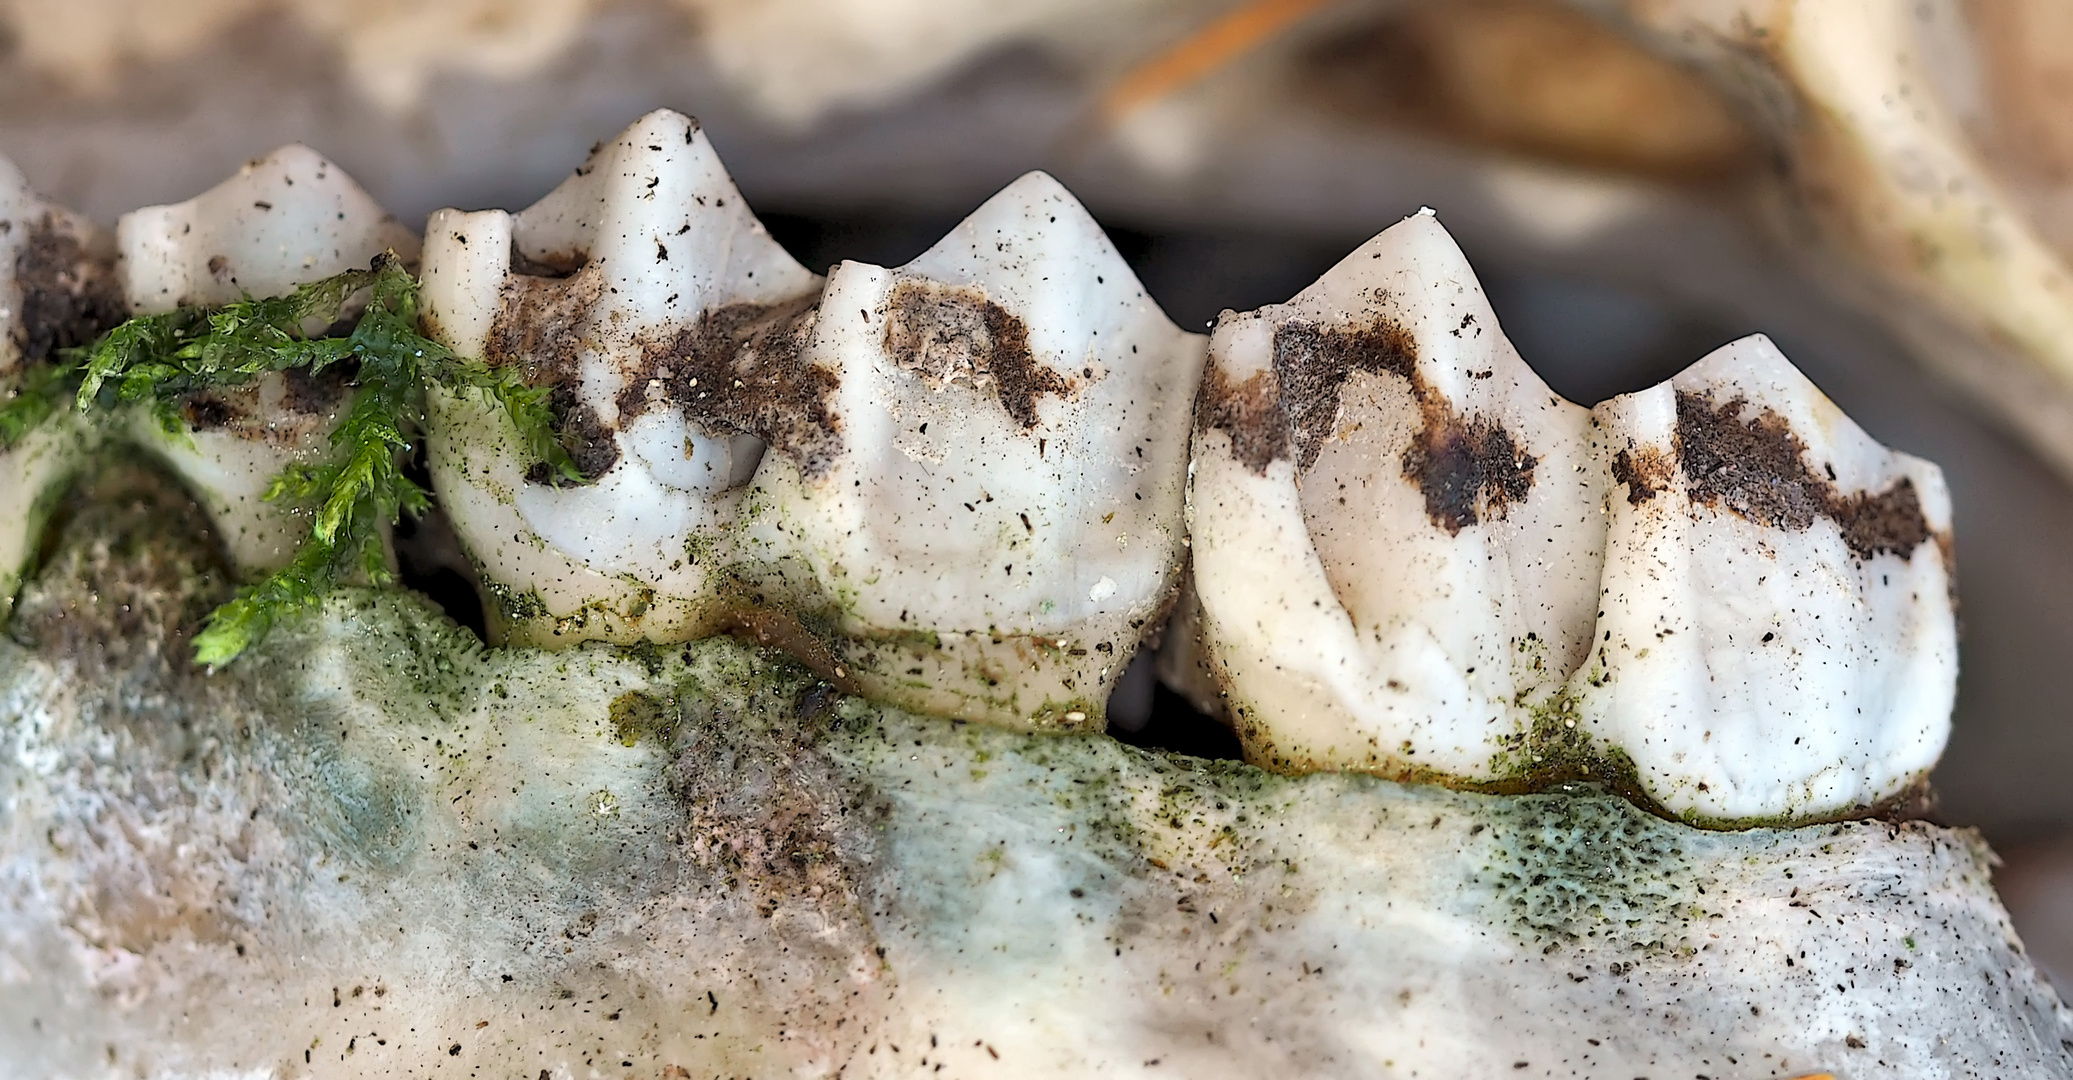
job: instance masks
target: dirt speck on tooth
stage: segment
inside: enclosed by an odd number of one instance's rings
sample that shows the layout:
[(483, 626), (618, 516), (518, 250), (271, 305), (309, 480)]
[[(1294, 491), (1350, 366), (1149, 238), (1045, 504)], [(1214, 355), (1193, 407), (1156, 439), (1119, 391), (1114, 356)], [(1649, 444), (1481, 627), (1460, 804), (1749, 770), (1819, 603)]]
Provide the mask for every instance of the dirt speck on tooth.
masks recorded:
[(1934, 537), (1912, 481), (1904, 477), (1883, 492), (1845, 494), (1806, 466), (1806, 446), (1782, 416), (1766, 407), (1747, 420), (1741, 417), (1749, 403), (1740, 396), (1716, 407), (1710, 394), (1682, 391), (1677, 394), (1677, 452), (1694, 500), (1715, 509), (1725, 508), (1753, 522), (1797, 533), (1808, 529), (1817, 517), (1828, 516), (1841, 527), (1846, 545), (1860, 561), (1886, 553), (1908, 558), (1918, 546)]
[(950, 385), (962, 379), (975, 389), (992, 386), (1003, 408), (1026, 431), (1037, 426), (1036, 399), (1043, 394), (1066, 396), (1075, 390), (1072, 380), (1038, 363), (1031, 349), (1027, 325), (976, 288), (909, 279), (896, 283), (888, 296), (884, 345), (896, 364), (929, 380), (931, 386)]
[[(28, 227), (28, 238), (15, 257), (14, 275), (21, 295), (19, 315), (12, 334), (25, 362), (47, 359), (58, 349), (89, 345), (104, 331), (122, 321), (128, 314), (112, 257), (87, 250), (75, 233), (47, 212)], [(24, 227), (22, 223), (7, 223), (13, 227)]]
[(806, 360), (802, 354), (818, 319), (818, 295), (810, 294), (778, 304), (739, 302), (707, 310), (695, 323), (645, 340), (640, 365), (629, 373), (618, 400), (622, 425), (651, 408), (668, 404), (705, 429), (751, 435), (793, 458), (808, 477), (822, 476), (844, 449), (841, 420), (832, 407), (840, 380), (832, 370)]

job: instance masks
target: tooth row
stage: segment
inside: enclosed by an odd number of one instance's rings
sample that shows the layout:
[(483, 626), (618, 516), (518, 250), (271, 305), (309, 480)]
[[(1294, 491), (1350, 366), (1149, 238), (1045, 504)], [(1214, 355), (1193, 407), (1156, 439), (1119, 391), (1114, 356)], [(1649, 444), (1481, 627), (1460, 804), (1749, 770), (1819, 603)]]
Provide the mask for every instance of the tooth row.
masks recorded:
[(1251, 759), (1287, 771), (1344, 769), (1505, 789), (1590, 774), (1622, 781), (1675, 815), (1710, 823), (1811, 819), (1851, 812), (1900, 795), (1926, 774), (1946, 741), (1956, 673), (1947, 491), (1935, 466), (1876, 445), (1759, 335), (1725, 346), (1666, 383), (1586, 410), (1554, 396), (1505, 340), (1465, 259), (1427, 211), (1379, 235), (1290, 302), (1219, 322), (1202, 393), (1189, 512), (1202, 647)]
[[(1173, 326), (1075, 199), (1042, 173), (1016, 180), (915, 261), (895, 268), (843, 262), (824, 280), (795, 263), (758, 224), (693, 120), (659, 111), (630, 127), (530, 209), (433, 214), (420, 262), (426, 333), (548, 389), (583, 483), (545, 475), (502, 414), (475, 397), (434, 393), (427, 434), (434, 488), (489, 592), (493, 636), (528, 645), (686, 640), (732, 630), (784, 646), (842, 687), (920, 711), (1030, 728), (1095, 728), (1131, 654), (1175, 612), (1163, 666), (1196, 699), (1220, 694), (1252, 761), (1285, 771), (1344, 769), (1505, 790), (1597, 775), (1694, 821), (1802, 820), (1849, 813), (1901, 794), (1933, 764), (1946, 736), (1955, 678), (1947, 494), (1936, 468), (1874, 444), (1760, 337), (1730, 344), (1666, 384), (1586, 410), (1551, 393), (1509, 345), (1465, 259), (1428, 210), (1384, 231), (1288, 303), (1221, 318), (1209, 340)], [(333, 165), (291, 146), (189, 203), (130, 214), (119, 229), (124, 307), (141, 312), (276, 293), (416, 243)], [(348, 388), (322, 394), (275, 377), (235, 398), (193, 402), (184, 438), (140, 422), (131, 431), (199, 489), (247, 572), (279, 564), (302, 527), (257, 496), (284, 463), (322, 451)], [(0, 459), (19, 491), (44, 491), (84, 447), (83, 427), (57, 424)], [(0, 534), (0, 567), (23, 564), (24, 532)]]

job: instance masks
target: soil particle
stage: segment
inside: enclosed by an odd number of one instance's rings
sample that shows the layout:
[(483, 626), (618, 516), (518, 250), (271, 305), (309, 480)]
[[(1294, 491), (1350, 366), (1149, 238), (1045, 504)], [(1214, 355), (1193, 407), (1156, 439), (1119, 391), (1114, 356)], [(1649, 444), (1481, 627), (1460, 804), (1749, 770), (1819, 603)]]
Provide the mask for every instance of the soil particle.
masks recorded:
[(1617, 452), (1612, 463), (1612, 478), (1627, 487), (1627, 498), (1630, 504), (1638, 506), (1646, 503), (1670, 483), (1673, 463), (1655, 446), (1644, 445)]
[(884, 346), (897, 365), (922, 376), (933, 389), (964, 381), (976, 390), (991, 386), (1004, 409), (1026, 432), (1037, 425), (1036, 399), (1044, 394), (1067, 395), (1075, 390), (1072, 380), (1037, 363), (1030, 346), (1027, 325), (975, 288), (908, 279), (897, 282), (888, 297)]
[(1233, 382), (1218, 366), (1210, 364), (1198, 394), (1195, 412), (1203, 430), (1223, 430), (1230, 436), (1233, 456), (1255, 474), (1264, 475), (1273, 460), (1290, 458), (1289, 421), (1283, 409), (1278, 381), (1271, 370), (1259, 370), (1241, 382)]
[(793, 458), (809, 478), (825, 474), (843, 450), (842, 425), (832, 406), (840, 381), (834, 372), (808, 361), (803, 354), (818, 317), (818, 297), (812, 294), (778, 304), (737, 303), (709, 310), (695, 324), (643, 343), (640, 367), (630, 374), (617, 402), (623, 422), (659, 404), (673, 405), (704, 429), (750, 435)]
[(1888, 553), (1908, 559), (1920, 544), (1934, 538), (1911, 480), (1904, 477), (1883, 492), (1843, 494), (1805, 465), (1806, 446), (1782, 416), (1767, 407), (1744, 419), (1750, 403), (1740, 396), (1716, 407), (1709, 393), (1681, 391), (1677, 394), (1676, 450), (1693, 501), (1718, 509), (1725, 508), (1755, 523), (1795, 532), (1807, 530), (1818, 517), (1828, 517), (1840, 525), (1846, 545), (1860, 561)]
[(1537, 458), (1518, 446), (1507, 429), (1485, 416), (1459, 414), (1444, 394), (1428, 383), (1417, 370), (1417, 344), (1412, 334), (1394, 319), (1379, 317), (1364, 326), (1326, 328), (1299, 322), (1285, 323), (1275, 331), (1273, 365), (1282, 389), (1281, 398), (1300, 468), (1309, 469), (1338, 424), (1343, 383), (1356, 371), (1397, 376), (1407, 381), (1423, 423), (1402, 456), (1402, 475), (1423, 494), (1428, 519), (1451, 535), (1482, 520), (1503, 517), (1511, 504), (1523, 500), (1531, 490)]
[(58, 349), (86, 346), (126, 317), (127, 309), (111, 258), (90, 252), (72, 230), (47, 213), (29, 229), (27, 239), (16, 255), (14, 271), (21, 300), (12, 336), (25, 362), (45, 361)]
[[(591, 313), (604, 291), (602, 271), (593, 263), (564, 277), (544, 277), (513, 273), (503, 286), (499, 309), (485, 341), (485, 362), (493, 366), (518, 365), (527, 385), (551, 387), (549, 406), (557, 420), (557, 432), (585, 480), (596, 480), (616, 464), (620, 454), (613, 432), (578, 394), (581, 355)], [(556, 481), (543, 462), (528, 472), (528, 480), (543, 483)]]

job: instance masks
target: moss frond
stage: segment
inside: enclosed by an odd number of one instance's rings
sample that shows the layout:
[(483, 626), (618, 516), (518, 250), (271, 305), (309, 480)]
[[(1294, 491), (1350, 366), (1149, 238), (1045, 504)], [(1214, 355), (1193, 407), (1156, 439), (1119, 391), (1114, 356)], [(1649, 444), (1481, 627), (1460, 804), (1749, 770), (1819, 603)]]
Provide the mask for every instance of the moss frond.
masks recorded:
[[(185, 432), (179, 404), (199, 390), (239, 386), (265, 374), (300, 368), (315, 373), (337, 364), (354, 364), (352, 404), (330, 435), (331, 453), (324, 461), (292, 465), (272, 481), (266, 499), (307, 509), (312, 529), (290, 562), (217, 609), (195, 643), (197, 661), (212, 666), (228, 663), (261, 638), (280, 617), (315, 605), (342, 580), (358, 576), (379, 584), (391, 577), (383, 542), (385, 526), (430, 508), (430, 494), (404, 474), (403, 465), (425, 424), (427, 386), (484, 395), (507, 413), (530, 453), (562, 478), (583, 479), (557, 433), (546, 390), (525, 386), (518, 371), (463, 357), (418, 333), (417, 282), (389, 252), (368, 267), (302, 285), (289, 295), (143, 316), (117, 326), (91, 345), (28, 372), (12, 396), (0, 402), (0, 450), (12, 445), (69, 403), (87, 413), (134, 405), (149, 409), (168, 432)], [(308, 326), (336, 327), (361, 295), (367, 298), (349, 333), (309, 333)]]

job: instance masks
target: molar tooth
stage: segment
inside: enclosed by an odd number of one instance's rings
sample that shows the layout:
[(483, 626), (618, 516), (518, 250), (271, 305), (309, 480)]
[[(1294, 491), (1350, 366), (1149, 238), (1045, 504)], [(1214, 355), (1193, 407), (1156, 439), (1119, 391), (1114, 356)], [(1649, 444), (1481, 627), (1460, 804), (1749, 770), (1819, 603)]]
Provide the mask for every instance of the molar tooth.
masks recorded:
[(714, 576), (740, 492), (769, 442), (795, 447), (835, 438), (831, 419), (817, 413), (826, 390), (792, 362), (811, 323), (819, 279), (791, 259), (751, 214), (695, 120), (666, 110), (649, 114), (593, 154), (583, 169), (522, 213), (440, 211), (428, 226), (423, 299), (430, 333), (458, 351), (498, 365), (523, 364), (529, 382), (551, 387), (577, 462), (592, 482), (561, 486), (527, 475), (532, 463), (507, 421), (486, 403), (434, 391), (429, 457), (443, 503), (498, 602), (487, 605), (500, 630), (519, 642), (678, 640), (711, 633), (724, 613)]
[(1204, 648), (1221, 676), (1249, 760), (1284, 770), (1350, 769), (1469, 782), (1500, 781), (1530, 774), (1537, 763), (1526, 749), (1535, 715), (1545, 713), (1586, 651), (1604, 537), (1598, 472), (1588, 467), (1587, 411), (1551, 393), (1505, 339), (1466, 259), (1427, 210), (1374, 237), (1288, 303), (1218, 320), (1198, 412), (1189, 515)]
[(1112, 684), (1171, 601), (1178, 573), (1190, 405), (1202, 363), (1203, 340), (1172, 325), (1085, 211), (1053, 178), (1034, 172), (1009, 185), (923, 255), (896, 270), (849, 262), (832, 272), (805, 357), (832, 374), (842, 442), (830, 452), (766, 455), (743, 519), (743, 548), (768, 569), (759, 589), (833, 626), (828, 645), (844, 676), (875, 697), (919, 710), (1026, 727), (1098, 728)]
[(1690, 819), (1719, 823), (1802, 820), (1855, 813), (1903, 792), (1932, 767), (1948, 736), (1958, 662), (1949, 560), (1950, 500), (1939, 468), (1881, 446), (1839, 411), (1761, 334), (1724, 346), (1662, 385), (1606, 402), (1594, 410), (1597, 452), (1613, 479), (1602, 608), (1590, 662), (1575, 676), (1581, 715), (1591, 735), (1631, 758), (1639, 786), (1665, 808)]
[[(115, 272), (113, 239), (84, 217), (40, 198), (10, 161), (0, 157), (0, 306), (0, 401), (11, 399), (34, 374), (29, 367), (50, 361), (57, 349), (87, 345), (126, 314)], [(0, 623), (10, 615), (19, 581), (52, 501), (97, 438), (92, 426), (81, 423), (69, 408), (62, 408), (13, 445), (0, 449), (0, 560)]]
[[(385, 250), (414, 261), (419, 241), (337, 166), (306, 146), (288, 145), (242, 167), (235, 175), (188, 201), (136, 210), (120, 218), (117, 230), (123, 291), (136, 314), (288, 294), (298, 285), (367, 265)], [(199, 493), (235, 565), (247, 572), (272, 570), (288, 562), (307, 533), (307, 521), (287, 508), (267, 504), (263, 497), (274, 477), (292, 462), (317, 460), (329, 451), (328, 437), (352, 400), (344, 372), (334, 369), (313, 377), (301, 372), (262, 375), (244, 387), (197, 392), (185, 405), (188, 431), (171, 436), (141, 409), (129, 424), (130, 436), (165, 460)]]

